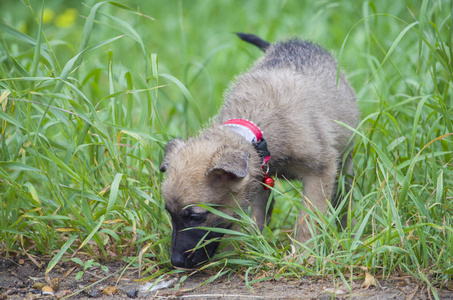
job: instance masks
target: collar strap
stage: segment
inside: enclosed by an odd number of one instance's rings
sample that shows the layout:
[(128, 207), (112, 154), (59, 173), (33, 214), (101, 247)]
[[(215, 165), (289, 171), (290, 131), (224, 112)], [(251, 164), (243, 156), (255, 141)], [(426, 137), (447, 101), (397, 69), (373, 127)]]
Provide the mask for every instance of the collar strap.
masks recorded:
[(261, 158), (263, 163), (262, 164), (263, 168), (267, 164), (270, 158), (270, 153), (267, 148), (267, 143), (263, 137), (263, 133), (259, 127), (252, 122), (245, 119), (231, 119), (222, 124), (222, 126), (227, 128), (240, 134), (241, 135), (254, 146)]

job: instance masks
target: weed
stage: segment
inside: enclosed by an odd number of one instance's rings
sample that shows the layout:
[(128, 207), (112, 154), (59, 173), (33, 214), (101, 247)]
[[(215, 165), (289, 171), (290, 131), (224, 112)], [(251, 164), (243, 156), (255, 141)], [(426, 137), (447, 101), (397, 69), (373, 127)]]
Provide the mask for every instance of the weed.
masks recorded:
[(76, 280), (80, 280), (83, 276), (85, 272), (89, 269), (93, 267), (99, 267), (106, 273), (108, 273), (109, 272), (108, 267), (105, 266), (100, 264), (99, 263), (94, 261), (94, 259), (90, 259), (84, 262), (79, 258), (77, 257), (73, 257), (75, 258), (71, 258), (72, 261), (78, 264), (83, 267), (83, 270), (78, 272), (75, 277)]

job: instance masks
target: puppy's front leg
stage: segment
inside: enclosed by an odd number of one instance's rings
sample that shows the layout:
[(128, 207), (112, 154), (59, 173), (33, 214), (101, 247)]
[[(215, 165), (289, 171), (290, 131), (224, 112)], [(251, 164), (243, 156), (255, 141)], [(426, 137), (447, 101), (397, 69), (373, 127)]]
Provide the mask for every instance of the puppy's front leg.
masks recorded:
[[(328, 206), (328, 202), (331, 198), (335, 184), (337, 173), (337, 163), (333, 160), (327, 164), (327, 168), (320, 174), (314, 174), (303, 177), (303, 202), (306, 208), (311, 209), (313, 205), (323, 214), (327, 213)], [(309, 216), (305, 211), (301, 209), (297, 225), (297, 232), (296, 237), (297, 241), (304, 243), (310, 239), (311, 235), (308, 225), (312, 223)]]
[[(258, 193), (255, 198), (252, 204), (252, 214), (255, 221), (261, 233), (264, 227), (264, 224), (269, 224), (271, 217), (274, 202), (273, 198), (269, 199), (270, 194), (270, 190), (265, 190), (263, 187)], [(268, 211), (266, 213), (267, 204), (268, 206), (268, 201), (271, 201)]]

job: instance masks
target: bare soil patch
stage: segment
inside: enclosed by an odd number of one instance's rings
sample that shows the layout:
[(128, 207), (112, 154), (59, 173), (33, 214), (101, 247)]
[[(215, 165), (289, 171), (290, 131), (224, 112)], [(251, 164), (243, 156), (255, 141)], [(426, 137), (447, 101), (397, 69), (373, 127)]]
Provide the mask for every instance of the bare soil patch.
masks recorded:
[[(43, 267), (39, 268), (35, 263), (27, 258), (0, 258), (0, 300), (7, 299), (60, 299), (65, 295), (71, 299), (242, 299), (409, 299), (434, 299), (425, 287), (420, 286), (408, 276), (394, 277), (390, 280), (378, 280), (378, 286), (366, 288), (362, 288), (363, 279), (354, 281), (351, 285), (351, 290), (338, 279), (304, 277), (300, 279), (267, 280), (253, 284), (251, 288), (247, 287), (243, 276), (238, 274), (230, 276), (223, 276), (210, 283), (201, 285), (214, 274), (206, 272), (191, 274), (185, 281), (178, 285), (181, 276), (168, 277), (163, 281), (172, 283), (170, 287), (148, 292), (140, 291), (137, 282), (138, 272), (136, 268), (130, 267), (125, 270), (126, 264), (119, 261), (102, 264), (109, 268), (109, 273), (104, 272), (100, 267), (94, 267), (87, 269), (80, 281), (75, 279), (76, 274), (83, 268), (72, 262), (60, 262), (50, 273), (50, 284), (46, 282), (45, 267), (49, 261), (43, 260), (36, 260), (43, 262)], [(54, 296), (43, 295), (42, 288), (39, 284), (49, 285), (58, 284), (58, 293)], [(437, 291), (441, 299), (453, 299), (453, 285)]]

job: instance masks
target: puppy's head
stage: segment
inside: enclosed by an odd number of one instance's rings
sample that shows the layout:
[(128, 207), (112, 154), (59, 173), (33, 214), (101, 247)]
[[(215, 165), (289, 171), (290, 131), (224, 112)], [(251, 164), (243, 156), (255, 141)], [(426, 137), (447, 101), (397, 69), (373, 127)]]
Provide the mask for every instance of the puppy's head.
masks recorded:
[(222, 212), (232, 216), (233, 211), (229, 208), (246, 202), (246, 191), (253, 180), (249, 170), (250, 156), (245, 150), (233, 145), (224, 145), (208, 140), (194, 138), (185, 142), (180, 139), (174, 139), (167, 144), (160, 170), (168, 174), (162, 185), (162, 194), (165, 199), (166, 207), (172, 218), (173, 230), (171, 249), (171, 263), (175, 266), (185, 268), (192, 268), (210, 259), (214, 254), (219, 244), (219, 240), (223, 234), (196, 228), (200, 227), (207, 227), (230, 228), (232, 224), (218, 216), (197, 205), (202, 203), (222, 205), (215, 208)]

